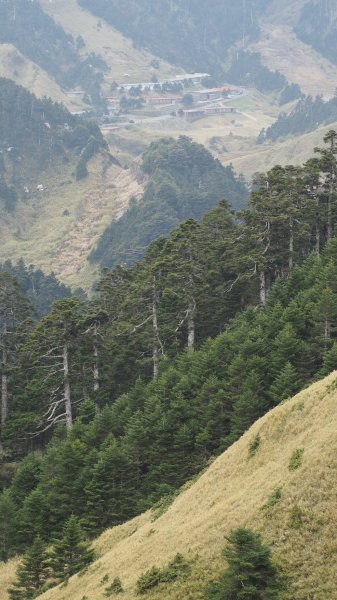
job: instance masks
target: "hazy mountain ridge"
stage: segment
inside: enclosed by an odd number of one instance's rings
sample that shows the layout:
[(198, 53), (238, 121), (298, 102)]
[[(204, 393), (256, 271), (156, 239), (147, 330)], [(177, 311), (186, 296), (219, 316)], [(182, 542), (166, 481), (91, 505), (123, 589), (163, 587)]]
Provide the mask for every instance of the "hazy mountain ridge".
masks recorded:
[(88, 59), (83, 59), (78, 52), (84, 43), (80, 38), (76, 40), (70, 35), (48, 15), (42, 9), (39, 2), (26, 0), (16, 0), (14, 1), (4, 0), (0, 5), (0, 44), (14, 44), (19, 51), (25, 56), (36, 63), (50, 75), (61, 85), (65, 87), (74, 87), (79, 84), (90, 93), (95, 91), (95, 87), (99, 88), (101, 73), (107, 68), (103, 61), (94, 56)]
[[(187, 3), (179, 1), (161, 3), (160, 7), (150, 0), (140, 3), (130, 0), (126, 2), (103, 0), (78, 0), (79, 4), (105, 20), (131, 38), (136, 45), (147, 47), (160, 56), (189, 70), (209, 70), (211, 74), (219, 76), (230, 73), (241, 81), (247, 74), (247, 60), (240, 60), (236, 53), (238, 49), (250, 53), (255, 44), (264, 37), (264, 25), (269, 29), (286, 25), (294, 34), (298, 33), (300, 40), (308, 43), (308, 54), (310, 46), (331, 60), (334, 56), (334, 49), (330, 53), (326, 50), (333, 45), (333, 36), (334, 26), (328, 17), (329, 11), (324, 5), (323, 1), (316, 3), (294, 3), (289, 0), (286, 6), (282, 3), (282, 10), (279, 2), (271, 3), (252, 0), (243, 4), (233, 4), (227, 1), (221, 3), (213, 2), (199, 6), (192, 2)], [(271, 70), (284, 72), (282, 62), (270, 64), (269, 58), (262, 55), (265, 66), (270, 66)], [(308, 28), (308, 19), (314, 31), (311, 36), (305, 34)], [(293, 55), (289, 52), (287, 61), (290, 67)], [(323, 31), (323, 45), (318, 42)], [(279, 84), (275, 78), (275, 89)], [(164, 12), (165, 20), (160, 19)]]
[(321, 54), (337, 65), (337, 3), (333, 0), (319, 0), (315, 2), (312, 0), (303, 7), (298, 23), (295, 28), (295, 31), (301, 40), (312, 46)]

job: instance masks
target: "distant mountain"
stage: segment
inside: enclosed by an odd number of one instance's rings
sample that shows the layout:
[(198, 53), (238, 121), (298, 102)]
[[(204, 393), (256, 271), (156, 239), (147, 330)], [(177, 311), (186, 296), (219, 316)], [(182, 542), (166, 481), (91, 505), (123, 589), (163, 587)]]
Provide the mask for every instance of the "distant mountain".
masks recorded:
[[(270, 37), (272, 43), (275, 28), (287, 26), (287, 35), (291, 30), (294, 35), (291, 43), (304, 42), (309, 46), (333, 62), (337, 62), (336, 30), (337, 24), (337, 14), (335, 4), (329, 0), (305, 2), (289, 0), (285, 2), (261, 0), (248, 0), (241, 2), (211, 0), (207, 3), (190, 0), (163, 0), (159, 3), (152, 0), (77, 0), (79, 5), (89, 10), (131, 38), (136, 46), (150, 49), (154, 53), (188, 70), (204, 70), (221, 79), (226, 76), (234, 83), (245, 83), (263, 91), (280, 90), (290, 83), (301, 83), (288, 77), (293, 56), (293, 48), (285, 36), (282, 56), (269, 57), (254, 48), (261, 40)], [(302, 49), (302, 60), (304, 65), (306, 59)]]
[[(258, 86), (259, 76), (262, 66), (256, 56), (247, 52), (237, 55), (233, 52), (234, 48), (249, 49), (249, 44), (260, 37), (259, 17), (268, 5), (267, 0), (250, 0), (244, 3), (234, 3), (227, 0), (220, 2), (213, 0), (207, 3), (181, 0), (164, 0), (159, 3), (154, 0), (142, 0), (142, 2), (113, 0), (78, 0), (79, 4), (107, 22), (131, 38), (136, 46), (143, 47), (173, 63), (189, 71), (204, 70), (216, 77), (223, 77), (228, 70), (228, 66), (234, 63), (233, 81), (242, 82), (243, 78), (248, 72), (246, 67), (249, 62), (250, 82)], [(280, 89), (286, 85), (286, 81), (276, 76), (273, 88)], [(258, 70), (257, 77), (252, 77)]]
[(187, 70), (202, 69), (211, 69), (215, 71), (222, 71), (228, 50), (237, 43), (256, 38), (259, 34), (258, 17), (262, 8), (268, 4), (266, 0), (251, 0), (247, 3), (235, 3), (227, 1), (210, 0), (208, 3), (182, 0), (163, 0), (159, 3), (154, 0), (144, 0), (137, 2), (133, 0), (77, 0), (80, 5), (106, 20), (115, 27), (134, 40), (135, 44), (149, 48), (155, 53), (167, 58), (171, 63), (183, 65)]
[(310, 0), (303, 8), (298, 22), (295, 28), (295, 31), (300, 39), (314, 48), (321, 54), (326, 57), (332, 62), (337, 64), (337, 3), (333, 0), (320, 0), (316, 1)]

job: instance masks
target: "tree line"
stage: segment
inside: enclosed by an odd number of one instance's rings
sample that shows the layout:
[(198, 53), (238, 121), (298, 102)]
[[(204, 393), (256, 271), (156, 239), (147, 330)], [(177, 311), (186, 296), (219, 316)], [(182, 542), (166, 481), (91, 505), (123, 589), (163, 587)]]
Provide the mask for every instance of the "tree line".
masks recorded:
[[(336, 121), (337, 96), (335, 93), (334, 97), (327, 101), (321, 96), (317, 96), (314, 98), (310, 96), (302, 97), (292, 110), (288, 113), (281, 113), (276, 121), (267, 130), (263, 129), (260, 133), (256, 143), (261, 144), (269, 141), (272, 142), (289, 135), (294, 136), (299, 135), (313, 131), (322, 125), (327, 125)], [(290, 96), (290, 100), (294, 99)]]
[(11, 279), (1, 301), (2, 395), (2, 456), (16, 460), (26, 455), (12, 478), (2, 478), (3, 493), (0, 497), (0, 552), (4, 560), (40, 536), (44, 542), (59, 534), (68, 518), (77, 516), (90, 537), (150, 507), (163, 496), (171, 497), (179, 486), (206, 466), (210, 459), (228, 447), (261, 415), (314, 379), (335, 369), (337, 362), (336, 193), (336, 132), (332, 131), (325, 138), (326, 145), (302, 167), (277, 167), (258, 177), (246, 208), (235, 214), (223, 200), (198, 222), (188, 219), (167, 238), (159, 238), (149, 248), (143, 259), (131, 267), (119, 266), (102, 273), (94, 299), (89, 303), (75, 297), (57, 301), (38, 325), (29, 318), (29, 309)]

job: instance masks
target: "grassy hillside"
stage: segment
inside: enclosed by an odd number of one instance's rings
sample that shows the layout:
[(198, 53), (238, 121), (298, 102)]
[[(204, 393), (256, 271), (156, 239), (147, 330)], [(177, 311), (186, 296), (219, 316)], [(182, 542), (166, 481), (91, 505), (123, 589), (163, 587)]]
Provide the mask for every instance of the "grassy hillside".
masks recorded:
[(76, 274), (83, 283), (83, 274), (78, 275), (92, 246), (112, 217), (118, 217), (127, 206), (130, 195), (138, 195), (138, 182), (131, 169), (127, 174), (109, 152), (99, 129), (95, 124), (72, 115), (61, 105), (45, 99), (39, 100), (22, 87), (7, 79), (0, 79), (0, 185), (1, 245), (0, 260), (24, 258), (27, 264), (33, 263), (47, 272), (54, 270), (62, 279), (75, 284)]
[[(126, 38), (118, 31), (104, 22), (98, 23), (98, 19), (90, 13), (79, 6), (76, 0), (41, 0), (40, 5), (56, 22), (61, 24), (64, 30), (75, 38), (80, 35), (84, 39), (85, 45), (81, 52), (85, 55), (95, 52), (103, 57), (110, 70), (106, 74), (107, 83), (115, 80), (122, 82), (125, 74), (129, 75), (128, 81), (149, 81), (154, 73), (151, 63), (154, 57), (150, 52), (134, 47), (131, 41)], [(166, 77), (182, 72), (179, 68), (174, 68), (165, 61), (161, 61), (160, 68), (155, 70), (155, 74), (159, 77)]]
[[(134, 600), (136, 581), (141, 574), (153, 566), (163, 567), (179, 552), (191, 562), (192, 574), (188, 579), (156, 588), (147, 596), (154, 600), (169, 599), (202, 598), (202, 590), (207, 582), (216, 577), (224, 565), (221, 555), (225, 535), (233, 528), (246, 525), (261, 533), (264, 539), (271, 547), (275, 558), (289, 576), (289, 587), (282, 595), (282, 600), (328, 600), (335, 600), (337, 596), (335, 574), (337, 565), (335, 536), (337, 505), (335, 490), (337, 441), (336, 436), (337, 417), (335, 408), (337, 392), (336, 372), (278, 407), (261, 419), (233, 446), (215, 461), (198, 480), (187, 485), (167, 512), (161, 516), (151, 511), (124, 525), (106, 532), (94, 543), (99, 559), (85, 573), (72, 578), (67, 586), (53, 589), (41, 596), (41, 600), (104, 600), (104, 590), (108, 583), (102, 584), (102, 578), (108, 575), (110, 584), (115, 577), (120, 577), (125, 591), (122, 597), (126, 600)], [(5, 588), (13, 580), (16, 562), (1, 567), (0, 573), (1, 585), (0, 600), (7, 600)], [(294, 452), (303, 449), (303, 461), (296, 470), (290, 470), (289, 465)], [(249, 446), (258, 433), (260, 437), (260, 444), (255, 455), (250, 457)], [(270, 500), (275, 488), (281, 488), (281, 497), (274, 505)]]
[(64, 103), (70, 111), (77, 111), (84, 107), (81, 99), (68, 97), (57, 83), (39, 66), (21, 54), (17, 48), (11, 44), (0, 44), (0, 77), (4, 77), (12, 79), (15, 83), (24, 87), (39, 98), (46, 96), (53, 98), (55, 101)]
[(90, 162), (88, 178), (76, 182), (73, 175), (74, 164), (67, 165), (54, 170), (45, 172), (35, 179), (36, 184), (42, 182), (47, 189), (41, 194), (35, 192), (30, 204), (20, 202), (15, 213), (3, 215), (0, 226), (0, 234), (2, 241), (0, 252), (0, 260), (10, 259), (14, 261), (22, 256), (27, 264), (32, 263), (48, 273), (52, 271), (64, 282), (72, 286), (90, 288), (95, 278), (95, 269), (88, 265), (86, 258), (98, 239), (112, 219), (120, 216), (126, 210), (131, 196), (140, 196), (144, 188), (134, 175), (132, 170), (126, 171), (115, 165), (109, 165), (109, 158), (104, 153)]

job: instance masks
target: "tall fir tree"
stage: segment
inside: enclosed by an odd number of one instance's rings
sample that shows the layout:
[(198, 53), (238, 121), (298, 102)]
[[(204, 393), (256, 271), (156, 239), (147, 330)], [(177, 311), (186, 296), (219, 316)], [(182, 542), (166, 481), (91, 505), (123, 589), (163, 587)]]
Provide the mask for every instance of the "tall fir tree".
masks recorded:
[(8, 591), (10, 600), (29, 600), (35, 598), (42, 587), (49, 578), (50, 572), (48, 561), (48, 555), (46, 546), (42, 541), (40, 537), (37, 537), (31, 547), (27, 549), (22, 561), (17, 570), (16, 574), (17, 578), (13, 585)]

